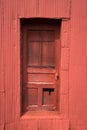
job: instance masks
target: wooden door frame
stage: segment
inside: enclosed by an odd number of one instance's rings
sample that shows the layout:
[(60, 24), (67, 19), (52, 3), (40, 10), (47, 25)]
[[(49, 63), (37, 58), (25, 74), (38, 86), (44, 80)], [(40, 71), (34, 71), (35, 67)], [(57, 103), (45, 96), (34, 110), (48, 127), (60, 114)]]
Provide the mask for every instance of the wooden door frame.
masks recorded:
[[(60, 109), (59, 111), (60, 115), (62, 114), (64, 118), (67, 118), (69, 114), (69, 59), (70, 43), (70, 38), (69, 40), (70, 36), (70, 19), (62, 19), (61, 30), (61, 56), (60, 71)], [(19, 19), (19, 26), (20, 28), (21, 19)], [(18, 111), (20, 118), (21, 116), (21, 110), (20, 113)], [(21, 94), (19, 94), (20, 100), (21, 98)], [(20, 34), (20, 29), (19, 27), (19, 33), (17, 34)], [(19, 41), (19, 47), (20, 45), (20, 39)], [(20, 106), (20, 111), (21, 109), (21, 104)], [(21, 71), (21, 66), (20, 69)], [(66, 34), (65, 32), (66, 30)], [(19, 55), (18, 57), (20, 57)], [(20, 87), (21, 89), (21, 86)]]

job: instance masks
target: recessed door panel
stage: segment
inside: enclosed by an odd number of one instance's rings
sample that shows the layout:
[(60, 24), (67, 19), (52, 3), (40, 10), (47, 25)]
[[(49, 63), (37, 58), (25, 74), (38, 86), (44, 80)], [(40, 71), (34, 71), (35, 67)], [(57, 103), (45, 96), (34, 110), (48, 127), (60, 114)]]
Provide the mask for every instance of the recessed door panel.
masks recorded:
[(43, 43), (42, 48), (42, 60), (43, 58), (42, 62), (43, 66), (54, 67), (55, 67), (55, 42), (43, 42), (42, 45)]
[(28, 65), (31, 66), (40, 66), (40, 43), (38, 42), (29, 42), (28, 47)]

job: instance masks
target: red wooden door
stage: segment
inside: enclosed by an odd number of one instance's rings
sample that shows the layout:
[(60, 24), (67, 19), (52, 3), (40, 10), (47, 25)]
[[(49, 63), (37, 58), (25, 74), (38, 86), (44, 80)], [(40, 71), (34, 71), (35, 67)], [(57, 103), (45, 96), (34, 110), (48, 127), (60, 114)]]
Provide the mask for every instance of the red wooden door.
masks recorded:
[(58, 103), (59, 93), (58, 95), (59, 89), (59, 65), (60, 53), (59, 34), (58, 35), (59, 28), (58, 26), (47, 24), (40, 24), (35, 23), (37, 24), (28, 24), (23, 27), (22, 32), (22, 81), (23, 79), (22, 86), (22, 111), (23, 113), (29, 111), (45, 110), (52, 111), (58, 111)]

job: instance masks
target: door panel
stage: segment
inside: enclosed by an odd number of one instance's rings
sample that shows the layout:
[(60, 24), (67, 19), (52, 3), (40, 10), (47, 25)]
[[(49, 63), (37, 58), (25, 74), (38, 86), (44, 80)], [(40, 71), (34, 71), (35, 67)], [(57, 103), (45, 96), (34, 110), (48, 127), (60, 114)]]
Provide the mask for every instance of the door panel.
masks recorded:
[(42, 45), (42, 57), (43, 61), (42, 59), (42, 65), (44, 66), (55, 67), (55, 42), (43, 42)]
[(41, 74), (37, 73), (33, 74), (35, 73), (30, 74), (32, 73), (28, 74), (28, 81), (31, 82), (49, 82), (47, 83), (51, 82), (55, 82), (55, 75), (53, 74), (47, 74), (39, 73)]
[(41, 55), (40, 52), (41, 54), (40, 49), (40, 43), (38, 42), (29, 42), (28, 47), (28, 65), (31, 66), (40, 66), (41, 63), (40, 58), (41, 58), (40, 55)]

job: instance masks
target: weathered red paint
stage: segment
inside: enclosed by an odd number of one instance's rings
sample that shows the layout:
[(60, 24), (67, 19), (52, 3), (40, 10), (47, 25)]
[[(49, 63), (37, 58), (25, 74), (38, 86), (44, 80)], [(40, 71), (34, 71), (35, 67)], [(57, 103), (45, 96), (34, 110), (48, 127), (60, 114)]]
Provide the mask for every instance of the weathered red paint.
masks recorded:
[[(70, 130), (87, 130), (87, 93), (86, 95), (87, 89), (87, 46), (86, 34), (87, 32), (87, 6), (86, 8), (87, 3), (86, 0), (83, 1), (79, 0), (14, 0), (0, 0), (0, 130), (38, 130), (68, 130), (70, 127)], [(31, 113), (21, 115), (21, 102), (20, 98), (21, 94), (20, 90), (21, 86), (20, 62), (20, 18), (39, 18), (58, 19), (62, 19), (61, 26), (61, 52), (60, 75), (60, 95), (59, 93), (60, 99), (60, 106), (59, 113), (54, 112), (40, 113), (40, 111), (37, 113)]]

